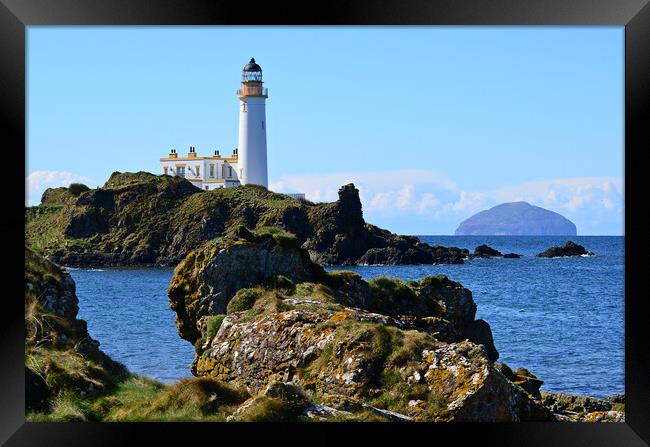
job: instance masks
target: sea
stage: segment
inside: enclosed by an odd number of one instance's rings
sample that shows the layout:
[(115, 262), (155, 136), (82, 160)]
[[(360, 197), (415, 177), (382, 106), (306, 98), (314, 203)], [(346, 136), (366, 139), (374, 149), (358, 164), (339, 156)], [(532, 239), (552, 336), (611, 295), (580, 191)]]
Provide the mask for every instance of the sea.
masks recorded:
[[(590, 257), (536, 258), (536, 254), (552, 246), (564, 244), (568, 237), (540, 236), (418, 236), (423, 242), (471, 249), (484, 243), (504, 253), (514, 252), (523, 255), (520, 259), (493, 258), (468, 260), (462, 265), (363, 266), (345, 267), (368, 279), (383, 275), (414, 281), (429, 275), (444, 274), (471, 290), (477, 306), (477, 318), (485, 319), (491, 326), (496, 347), (500, 354), (499, 360), (513, 368), (524, 367), (544, 381), (541, 390), (602, 397), (624, 393), (624, 236), (581, 236), (569, 238), (596, 254)], [(87, 321), (90, 335), (101, 342), (101, 349), (136, 373), (169, 383), (190, 375), (194, 347), (179, 337), (166, 292), (173, 273), (173, 268), (67, 268), (76, 283), (79, 302), (79, 317)]]

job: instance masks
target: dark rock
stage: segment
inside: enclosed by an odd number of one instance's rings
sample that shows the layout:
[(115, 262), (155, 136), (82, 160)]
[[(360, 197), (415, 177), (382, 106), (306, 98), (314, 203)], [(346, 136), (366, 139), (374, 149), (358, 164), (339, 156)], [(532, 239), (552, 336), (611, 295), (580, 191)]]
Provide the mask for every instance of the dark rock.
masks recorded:
[(507, 377), (511, 381), (525, 390), (525, 391), (536, 399), (542, 399), (539, 389), (544, 382), (537, 377), (525, 368), (520, 368), (514, 371), (504, 363), (500, 363), (495, 365), (497, 369)]
[(571, 241), (567, 241), (563, 246), (556, 246), (552, 247), (541, 253), (537, 254), (537, 257), (544, 257), (551, 258), (555, 257), (578, 256), (592, 256), (595, 254), (588, 251), (582, 246), (575, 243)]
[(605, 398), (605, 400), (606, 400), (613, 403), (625, 404), (625, 394), (621, 394), (617, 395), (611, 396)]
[(476, 247), (473, 256), (474, 257), (482, 258), (499, 257), (503, 256), (502, 253), (484, 244)]
[(606, 411), (611, 410), (611, 403), (605, 400), (597, 399), (592, 397), (575, 395), (563, 393), (544, 392), (542, 395), (544, 405), (550, 408), (555, 412), (560, 412), (565, 411), (577, 413), (583, 412)]
[(25, 406), (27, 411), (37, 411), (44, 412), (48, 410), (50, 405), (49, 401), (50, 395), (47, 385), (44, 379), (29, 368), (25, 367)]
[(511, 258), (516, 259), (521, 258), (521, 256), (520, 254), (512, 253), (508, 253), (503, 255), (504, 258)]
[(575, 225), (559, 214), (524, 202), (513, 202), (498, 205), (488, 210), (481, 211), (462, 222), (454, 233), (457, 235), (566, 235), (573, 236), (577, 235)]
[(492, 332), (489, 324), (481, 319), (473, 321), (468, 325), (467, 332), (467, 337), (471, 342), (482, 345), (485, 347), (488, 359), (493, 362), (499, 358), (499, 354), (495, 347)]

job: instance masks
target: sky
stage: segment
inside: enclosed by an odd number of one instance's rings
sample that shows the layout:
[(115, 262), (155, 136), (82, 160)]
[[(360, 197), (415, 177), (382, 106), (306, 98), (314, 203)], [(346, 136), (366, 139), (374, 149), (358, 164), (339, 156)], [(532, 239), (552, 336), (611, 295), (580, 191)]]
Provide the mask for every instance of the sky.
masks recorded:
[(241, 70), (252, 56), (262, 66), (265, 85), (269, 90), (267, 122), (269, 189), (279, 192), (304, 192), (311, 201), (333, 201), (340, 186), (352, 182), (359, 188), (366, 221), (401, 234), (452, 234), (460, 222), (477, 212), (502, 203), (522, 200), (558, 212), (574, 222), (580, 235), (622, 235), (624, 206), (624, 27), (489, 27), (485, 26), (303, 27), (87, 27), (28, 27), (27, 34), (27, 104), (26, 205), (38, 204), (43, 190), (79, 181), (93, 187), (103, 185), (113, 171), (159, 173), (159, 159), (175, 148), (181, 155), (194, 145), (200, 157), (218, 149), (227, 156), (238, 143), (238, 101), (235, 95), (241, 79)]

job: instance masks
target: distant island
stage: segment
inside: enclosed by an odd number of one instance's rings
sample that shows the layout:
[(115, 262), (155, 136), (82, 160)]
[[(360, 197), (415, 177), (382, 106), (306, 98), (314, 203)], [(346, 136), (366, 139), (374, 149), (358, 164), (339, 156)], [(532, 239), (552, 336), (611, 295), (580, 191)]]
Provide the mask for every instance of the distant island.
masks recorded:
[(482, 211), (463, 221), (455, 231), (455, 235), (531, 235), (540, 236), (559, 235), (576, 236), (577, 232), (575, 224), (558, 213), (521, 201), (500, 204), (490, 209)]

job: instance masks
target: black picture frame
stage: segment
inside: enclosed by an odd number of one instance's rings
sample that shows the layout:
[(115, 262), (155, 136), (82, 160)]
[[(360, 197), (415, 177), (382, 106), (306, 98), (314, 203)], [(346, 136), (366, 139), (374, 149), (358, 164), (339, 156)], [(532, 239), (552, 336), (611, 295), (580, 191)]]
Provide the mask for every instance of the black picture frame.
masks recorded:
[[(650, 446), (650, 355), (645, 309), (646, 294), (643, 287), (642, 228), (635, 216), (643, 206), (643, 164), (639, 162), (648, 144), (647, 134), (650, 79), (650, 7), (647, 0), (466, 0), (422, 1), (411, 0), (326, 2), (317, 5), (283, 6), (276, 2), (262, 3), (188, 0), (0, 0), (0, 93), (3, 146), (10, 166), (3, 177), (3, 211), (0, 226), (5, 244), (3, 273), (5, 278), (0, 311), (4, 322), (0, 327), (0, 397), (0, 441), (9, 446), (28, 445), (115, 445), (127, 442), (150, 443), (155, 436), (165, 441), (198, 443), (196, 436), (214, 437), (214, 442), (244, 442), (267, 441), (339, 443), (348, 432), (361, 431), (366, 443), (382, 440), (391, 434), (408, 442), (417, 435), (436, 443), (466, 441), (501, 445)], [(24, 197), (14, 193), (16, 185), (25, 184), (24, 154), (19, 148), (26, 148), (26, 27), (32, 25), (293, 25), (617, 25), (625, 28), (625, 363), (626, 423), (410, 424), (302, 424), (289, 427), (281, 424), (119, 423), (26, 423), (24, 405), (24, 319), (20, 296), (23, 292), (21, 265), (24, 251), (20, 241), (24, 236)]]

